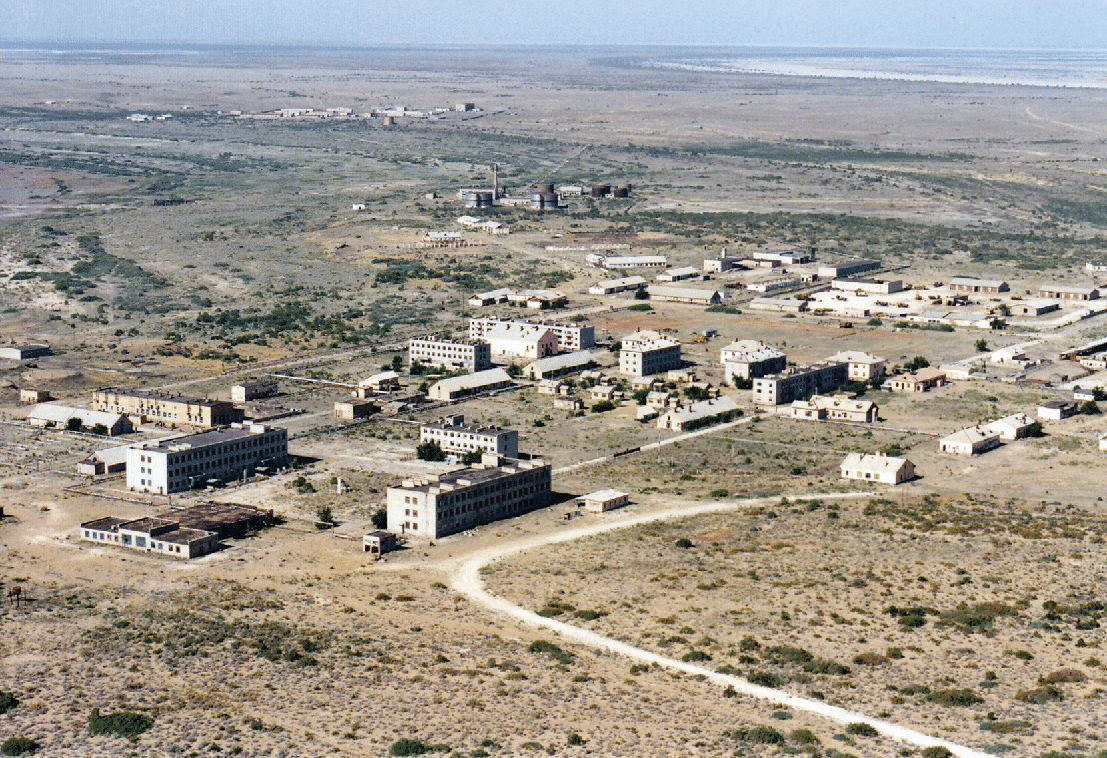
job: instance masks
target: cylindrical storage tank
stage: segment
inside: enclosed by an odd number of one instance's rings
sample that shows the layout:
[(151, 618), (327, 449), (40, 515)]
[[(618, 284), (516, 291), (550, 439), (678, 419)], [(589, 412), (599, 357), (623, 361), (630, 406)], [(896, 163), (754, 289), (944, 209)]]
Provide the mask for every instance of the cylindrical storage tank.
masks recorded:
[(602, 198), (611, 194), (611, 185), (606, 184), (604, 185), (597, 185), (592, 187), (591, 194), (592, 198)]
[(554, 194), (554, 184), (540, 184), (538, 188), (538, 194)]
[(614, 188), (613, 193), (613, 197), (618, 198), (628, 198), (630, 192), (629, 187), (625, 186)]
[(628, 182), (628, 183), (624, 184), (628, 194), (632, 192), (632, 184)]
[(542, 193), (535, 193), (530, 196), (530, 208), (538, 210), (542, 208)]
[(494, 204), (494, 193), (490, 192), (477, 192), (476, 195), (476, 207), (481, 208), (491, 208)]
[(540, 199), (540, 207), (544, 210), (557, 210), (559, 207), (559, 198), (557, 194), (551, 192), (549, 193), (539, 193)]
[(466, 192), (464, 198), (465, 206), (469, 208), (474, 208), (478, 207), (478, 195), (481, 193), (471, 192)]

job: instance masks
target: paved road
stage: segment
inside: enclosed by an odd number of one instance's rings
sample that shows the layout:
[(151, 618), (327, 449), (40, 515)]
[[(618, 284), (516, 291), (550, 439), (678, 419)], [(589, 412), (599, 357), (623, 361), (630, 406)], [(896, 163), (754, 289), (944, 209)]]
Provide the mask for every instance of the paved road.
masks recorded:
[[(694, 675), (702, 675), (715, 684), (734, 687), (739, 693), (780, 704), (796, 710), (815, 714), (840, 724), (867, 723), (885, 737), (918, 747), (943, 746), (960, 758), (988, 758), (988, 754), (905, 727), (822, 702), (796, 696), (781, 690), (754, 685), (740, 677), (722, 674), (703, 667), (666, 657), (551, 618), (546, 618), (491, 593), (485, 587), (480, 572), (489, 563), (519, 552), (548, 545), (582, 539), (606, 532), (659, 520), (667, 521), (694, 515), (732, 510), (771, 502), (750, 500), (730, 503), (695, 503), (663, 510), (606, 519), (602, 522), (509, 542), (482, 550), (462, 559), (449, 568), (452, 587), (480, 605), (527, 625), (549, 629), (569, 640), (637, 660)], [(872, 493), (848, 493), (836, 494), (814, 493), (810, 496), (824, 499), (850, 497)]]

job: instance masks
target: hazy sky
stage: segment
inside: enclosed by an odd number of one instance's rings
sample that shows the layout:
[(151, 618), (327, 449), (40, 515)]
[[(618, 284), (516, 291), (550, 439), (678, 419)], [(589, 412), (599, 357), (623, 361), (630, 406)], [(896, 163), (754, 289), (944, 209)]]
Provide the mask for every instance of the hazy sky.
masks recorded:
[(332, 45), (372, 45), (384, 43), (453, 43), (698, 44), (830, 46), (1107, 48), (1107, 0), (575, 0), (209, 0), (0, 0), (0, 39), (50, 41), (120, 41)]

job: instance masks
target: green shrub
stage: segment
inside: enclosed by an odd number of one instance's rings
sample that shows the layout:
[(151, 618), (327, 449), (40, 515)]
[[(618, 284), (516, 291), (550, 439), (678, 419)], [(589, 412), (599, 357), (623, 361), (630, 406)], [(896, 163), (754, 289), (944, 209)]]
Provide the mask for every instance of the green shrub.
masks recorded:
[(558, 660), (558, 662), (566, 665), (571, 663), (575, 660), (575, 655), (562, 649), (558, 646), (545, 640), (539, 640), (532, 642), (528, 649), (533, 653), (540, 653), (549, 655)]
[(422, 755), (430, 752), (430, 746), (419, 740), (408, 738), (403, 738), (393, 743), (389, 750), (389, 756), (409, 756)]
[(643, 312), (653, 311), (653, 307), (648, 303), (637, 303), (627, 307), (626, 311)]
[(804, 664), (803, 669), (806, 673), (843, 676), (851, 674), (851, 667), (828, 659), (816, 658)]
[(1086, 681), (1087, 677), (1082, 671), (1071, 668), (1065, 668), (1053, 672), (1044, 677), (1041, 681), (1046, 684), (1073, 683), (1077, 683)]
[(935, 690), (929, 694), (928, 700), (938, 704), (953, 707), (965, 707), (975, 705), (984, 702), (983, 698), (978, 695), (970, 689), (964, 688), (953, 688), (951, 689)]
[(748, 681), (753, 684), (771, 688), (779, 688), (782, 683), (782, 679), (774, 673), (762, 671), (756, 671), (750, 673), (747, 677)]
[(35, 753), (40, 747), (39, 743), (29, 738), (20, 736), (8, 738), (2, 743), (0, 743), (0, 754), (7, 756), (17, 756)]
[(883, 665), (888, 663), (888, 658), (878, 653), (872, 652), (864, 652), (854, 656), (853, 663), (860, 665), (876, 666)]
[(571, 746), (577, 746), (582, 745), (586, 742), (579, 734), (575, 733), (570, 733), (567, 738), (567, 744)]
[(863, 722), (855, 722), (847, 725), (846, 734), (870, 737), (875, 737), (879, 735), (879, 732), (870, 724)]
[(711, 498), (727, 498), (730, 494), (729, 490), (724, 488), (712, 490), (709, 494)]
[(759, 744), (783, 744), (785, 740), (782, 734), (771, 727), (765, 726), (758, 726), (749, 730), (746, 734), (747, 741)]
[(13, 693), (5, 691), (0, 691), (0, 714), (6, 713), (16, 707), (19, 703), (19, 701)]
[(808, 729), (802, 728), (793, 730), (790, 736), (793, 741), (799, 744), (809, 745), (818, 743), (818, 739), (814, 732)]
[(602, 400), (593, 404), (590, 408), (591, 413), (599, 413), (608, 412), (615, 409), (616, 405), (611, 401), (606, 400)]
[(690, 540), (686, 538), (680, 538), (674, 543), (677, 548), (687, 549), (695, 547), (694, 543)]
[(691, 650), (683, 655), (681, 659), (684, 662), (702, 662), (711, 660), (711, 656), (703, 651)]
[(91, 712), (89, 719), (89, 730), (93, 735), (115, 734), (133, 740), (153, 727), (154, 719), (144, 714), (122, 711), (102, 716), (98, 707)]
[(947, 748), (943, 746), (931, 746), (924, 749), (921, 754), (923, 758), (951, 758), (952, 752)]
[(1017, 692), (1014, 698), (1018, 701), (1033, 704), (1044, 704), (1056, 700), (1063, 700), (1063, 693), (1060, 689), (1053, 685), (1045, 685), (1045, 686)]

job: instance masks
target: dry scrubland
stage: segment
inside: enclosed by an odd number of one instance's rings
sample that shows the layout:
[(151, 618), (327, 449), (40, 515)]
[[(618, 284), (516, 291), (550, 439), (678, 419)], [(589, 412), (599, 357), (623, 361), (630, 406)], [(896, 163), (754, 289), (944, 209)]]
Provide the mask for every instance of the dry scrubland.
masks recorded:
[[(491, 588), (524, 606), (650, 650), (860, 711), (998, 754), (1032, 755), (1054, 750), (1089, 751), (1103, 740), (1103, 633), (1098, 622), (1103, 606), (1101, 598), (1104, 524), (1100, 519), (1052, 508), (1027, 511), (983, 498), (910, 497), (826, 502), (817, 498), (788, 500), (727, 515), (637, 527), (572, 545), (527, 552), (484, 571)], [(846, 734), (846, 729), (821, 723), (812, 727), (822, 745), (869, 755), (891, 754), (892, 743)], [(762, 721), (787, 735), (798, 715), (763, 705), (753, 708)], [(635, 665), (625, 672), (643, 685), (670, 677), (667, 673)], [(722, 723), (711, 736), (716, 752), (730, 745)]]
[[(163, 386), (216, 397), (234, 381), (269, 370), (347, 384), (390, 363), (406, 336), (463, 329), (471, 292), (502, 286), (563, 288), (575, 307), (592, 305), (583, 254), (546, 247), (622, 243), (692, 266), (719, 250), (812, 244), (823, 252), (880, 257), (916, 284), (961, 274), (1008, 278), (1019, 291), (1047, 281), (1082, 283), (1084, 259), (1104, 257), (1102, 92), (692, 74), (636, 68), (641, 56), (592, 51), (390, 52), (161, 56), (140, 67), (106, 53), (74, 58), (9, 55), (0, 64), (0, 331), (5, 339), (49, 340), (56, 354), (24, 365), (0, 365), (0, 413), (19, 417), (16, 388), (35, 385), (78, 405), (103, 384)], [(565, 507), (556, 507), (396, 555), (369, 569), (356, 543), (313, 531), (310, 521), (324, 506), (356, 534), (398, 476), (436, 468), (413, 460), (414, 425), (378, 419), (345, 430), (331, 430), (331, 403), (349, 388), (285, 382), (278, 403), (306, 411), (287, 420), (303, 470), (218, 495), (277, 509), (288, 522), (187, 566), (77, 544), (73, 525), (105, 513), (139, 517), (152, 506), (67, 491), (73, 464), (100, 443), (89, 437), (0, 425), (3, 590), (20, 586), (33, 603), (1, 607), (0, 686), (20, 701), (0, 719), (0, 735), (35, 738), (44, 756), (381, 755), (403, 737), (465, 755), (763, 755), (786, 751), (886, 757), (901, 747), (767, 703), (732, 697), (708, 684), (568, 645), (530, 647), (538, 635), (479, 610), (448, 589), (449, 560), (512, 538), (558, 531)], [(909, 398), (871, 391), (891, 429), (805, 424), (751, 413), (732, 429), (563, 474), (554, 489), (573, 495), (612, 485), (633, 492), (632, 514), (676, 503), (768, 497), (761, 509), (648, 526), (525, 555), (490, 569), (491, 586), (524, 605), (671, 656), (704, 662), (1001, 754), (1091, 756), (1104, 748), (1101, 654), (1103, 486), (1095, 416), (1046, 425), (1046, 437), (1013, 443), (976, 460), (938, 457), (934, 435), (1035, 406), (1045, 393), (1009, 385), (972, 383)], [(653, 311), (590, 314), (604, 340), (642, 327), (670, 329), (684, 341), (708, 326), (721, 336), (685, 353), (715, 382), (717, 350), (731, 338), (767, 339), (802, 364), (847, 349), (871, 350), (901, 364), (921, 354), (935, 364), (973, 354), (979, 334), (894, 328), (656, 304)], [(520, 428), (524, 446), (560, 466), (658, 440), (657, 429), (633, 422), (633, 407), (567, 420), (531, 388), (457, 405), (470, 419)], [(633, 182), (634, 198), (597, 204), (583, 198), (557, 216), (495, 208), (514, 233), (455, 251), (414, 249), (423, 232), (451, 227), (462, 209), (449, 197), (456, 186), (491, 182), (490, 163), (513, 189), (539, 182)], [(225, 112), (290, 107), (431, 106), (474, 100), (484, 113), (383, 128), (369, 122), (243, 121)], [(823, 502), (819, 495), (861, 490), (836, 478), (846, 452), (907, 450), (923, 476), (892, 494)], [(1056, 333), (1008, 330), (984, 335), (993, 347), (1039, 339), (1034, 356), (1107, 334), (1101, 318)], [(134, 742), (88, 733), (93, 708), (151, 715), (154, 727)], [(173, 112), (171, 121), (133, 124), (122, 117), (133, 111)], [(128, 497), (118, 479), (96, 486), (99, 496)]]

